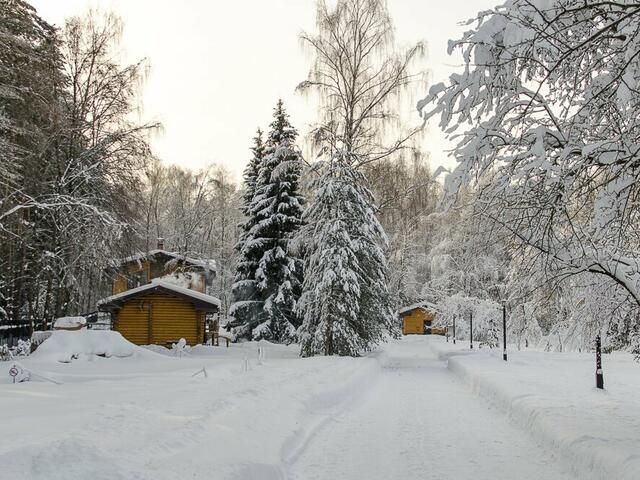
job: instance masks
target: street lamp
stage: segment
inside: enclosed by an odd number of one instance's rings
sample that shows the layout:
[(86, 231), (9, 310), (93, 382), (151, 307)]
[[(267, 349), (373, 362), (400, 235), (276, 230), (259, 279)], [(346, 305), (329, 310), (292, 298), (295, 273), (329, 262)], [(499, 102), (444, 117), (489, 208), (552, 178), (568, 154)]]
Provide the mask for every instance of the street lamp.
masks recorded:
[(596, 347), (596, 387), (599, 389), (604, 389), (603, 372), (602, 368), (601, 351), (601, 337), (599, 333), (596, 337), (595, 345)]
[(503, 330), (503, 360), (507, 361), (508, 358), (507, 353), (507, 335), (506, 312), (506, 301), (504, 293), (504, 285), (502, 288), (498, 285), (495, 285), (494, 287), (500, 300), (502, 304)]
[(456, 316), (454, 313), (453, 318), (453, 343), (455, 346), (456, 342)]
[(503, 360), (507, 362), (507, 335), (506, 316), (506, 304), (503, 300)]

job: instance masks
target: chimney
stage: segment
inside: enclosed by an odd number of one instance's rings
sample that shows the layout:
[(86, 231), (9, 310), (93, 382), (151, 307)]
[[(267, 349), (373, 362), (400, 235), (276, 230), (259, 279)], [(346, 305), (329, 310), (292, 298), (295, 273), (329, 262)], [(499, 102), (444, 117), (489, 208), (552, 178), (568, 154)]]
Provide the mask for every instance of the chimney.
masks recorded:
[(164, 238), (160, 237), (158, 237), (157, 240), (157, 249), (160, 250), (164, 250)]

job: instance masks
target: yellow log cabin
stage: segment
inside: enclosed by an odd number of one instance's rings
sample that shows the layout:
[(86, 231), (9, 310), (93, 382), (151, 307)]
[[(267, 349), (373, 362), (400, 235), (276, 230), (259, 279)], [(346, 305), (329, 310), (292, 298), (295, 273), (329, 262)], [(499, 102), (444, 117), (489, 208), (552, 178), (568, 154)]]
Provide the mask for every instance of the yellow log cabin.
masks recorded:
[(429, 334), (444, 335), (446, 332), (446, 327), (431, 326), (436, 316), (423, 304), (415, 304), (399, 310), (399, 315), (402, 321), (402, 330), (404, 335), (416, 334), (423, 335)]
[(189, 346), (206, 342), (206, 322), (212, 322), (218, 312), (220, 303), (218, 299), (204, 293), (216, 272), (212, 263), (192, 259), (159, 249), (145, 254), (135, 255), (123, 260), (116, 266), (108, 270), (113, 279), (112, 295), (98, 302), (98, 310), (111, 313), (113, 330), (120, 332), (126, 339), (138, 345), (153, 344), (168, 346), (184, 338)]

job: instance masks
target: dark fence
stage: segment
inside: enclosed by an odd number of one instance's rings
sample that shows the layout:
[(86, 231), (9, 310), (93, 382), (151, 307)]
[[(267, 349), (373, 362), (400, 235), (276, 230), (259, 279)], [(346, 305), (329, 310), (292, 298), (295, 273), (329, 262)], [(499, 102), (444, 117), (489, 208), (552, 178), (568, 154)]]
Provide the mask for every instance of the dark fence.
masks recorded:
[[(17, 345), (19, 340), (27, 340), (31, 338), (31, 323), (23, 323), (12, 325), (0, 325), (0, 345), (7, 345), (10, 349)], [(77, 316), (84, 316), (87, 320), (87, 328), (94, 330), (107, 330), (111, 329), (111, 319), (109, 313), (93, 311), (93, 312), (85, 313)], [(54, 318), (36, 321), (33, 328), (34, 331), (45, 331), (53, 329)]]
[(19, 340), (27, 340), (30, 338), (31, 328), (30, 324), (22, 324), (18, 325), (0, 325), (0, 345), (8, 345), (9, 348), (13, 348), (17, 345)]

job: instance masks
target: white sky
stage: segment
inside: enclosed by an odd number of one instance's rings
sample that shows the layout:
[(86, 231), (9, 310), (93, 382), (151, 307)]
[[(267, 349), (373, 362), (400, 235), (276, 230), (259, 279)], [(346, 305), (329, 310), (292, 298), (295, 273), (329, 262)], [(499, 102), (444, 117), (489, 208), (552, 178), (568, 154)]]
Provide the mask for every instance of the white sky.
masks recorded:
[[(294, 91), (297, 84), (306, 78), (311, 60), (302, 50), (298, 37), (302, 30), (314, 31), (315, 0), (29, 0), (41, 16), (51, 23), (61, 26), (66, 16), (83, 13), (89, 7), (113, 10), (125, 20), (123, 47), (130, 61), (146, 58), (150, 61), (151, 71), (144, 90), (144, 119), (161, 121), (165, 130), (153, 139), (154, 152), (166, 162), (196, 169), (211, 163), (226, 165), (238, 180), (250, 154), (248, 150), (257, 125), (266, 129), (271, 120), (271, 112), (278, 98), (282, 98), (296, 128), (304, 135), (314, 118), (314, 108), (304, 97)], [(500, 0), (387, 0), (396, 26), (396, 36), (400, 45), (408, 45), (424, 39), (429, 47), (424, 69), (429, 71), (434, 82), (444, 81), (455, 67), (456, 59), (446, 56), (447, 40), (458, 37), (463, 30), (457, 23), (475, 16), (476, 12), (495, 6)], [(431, 125), (425, 137), (424, 150), (430, 152), (432, 167), (451, 164), (443, 151), (449, 146), (436, 125)], [(420, 121), (416, 111), (409, 108), (403, 114), (406, 120), (416, 124)], [(416, 100), (424, 96), (423, 92), (418, 88), (415, 94)]]

